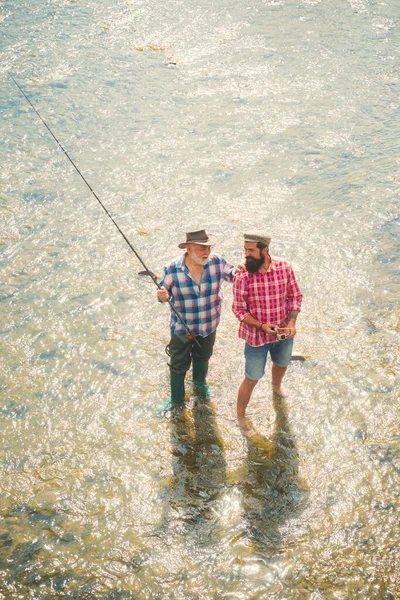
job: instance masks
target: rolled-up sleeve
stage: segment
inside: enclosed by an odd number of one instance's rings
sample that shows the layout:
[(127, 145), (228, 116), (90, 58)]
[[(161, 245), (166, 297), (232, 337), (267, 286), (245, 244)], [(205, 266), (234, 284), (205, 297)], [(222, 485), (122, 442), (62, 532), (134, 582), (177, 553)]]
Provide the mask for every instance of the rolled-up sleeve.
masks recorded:
[(302, 303), (303, 296), (301, 292), (295, 276), (294, 272), (292, 268), (290, 268), (288, 280), (287, 308), (288, 311), (294, 310), (295, 311), (300, 312)]
[(232, 310), (238, 320), (242, 322), (244, 318), (250, 314), (248, 310), (247, 301), (247, 285), (245, 279), (239, 275), (236, 275), (234, 279), (233, 286), (233, 297)]
[(221, 256), (221, 266), (222, 278), (224, 281), (228, 281), (232, 283), (234, 279), (235, 269), (235, 267), (229, 263), (223, 258)]
[(173, 276), (169, 269), (165, 267), (164, 267), (163, 271), (163, 275), (161, 281), (158, 283), (163, 287), (170, 293), (173, 283)]

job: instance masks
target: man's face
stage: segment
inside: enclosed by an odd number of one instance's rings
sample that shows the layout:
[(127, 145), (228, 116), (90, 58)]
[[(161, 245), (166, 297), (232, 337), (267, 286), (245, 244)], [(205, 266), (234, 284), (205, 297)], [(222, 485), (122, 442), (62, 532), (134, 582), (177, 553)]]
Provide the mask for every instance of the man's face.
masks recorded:
[(257, 272), (265, 262), (265, 256), (260, 248), (258, 248), (256, 243), (252, 242), (245, 242), (244, 246), (245, 258), (245, 262), (246, 270), (251, 273)]
[(208, 262), (211, 251), (211, 247), (210, 246), (194, 244), (187, 244), (187, 251), (190, 256), (196, 263), (200, 265), (204, 265)]

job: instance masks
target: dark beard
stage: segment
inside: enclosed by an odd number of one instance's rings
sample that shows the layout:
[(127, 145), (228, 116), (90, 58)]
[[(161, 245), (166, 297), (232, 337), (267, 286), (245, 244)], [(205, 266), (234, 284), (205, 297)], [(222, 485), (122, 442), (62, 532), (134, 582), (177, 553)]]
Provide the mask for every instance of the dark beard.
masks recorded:
[(259, 271), (260, 267), (261, 268), (265, 261), (265, 257), (263, 254), (260, 259), (257, 259), (251, 256), (249, 256), (245, 258), (245, 262), (246, 270), (251, 273), (255, 273)]

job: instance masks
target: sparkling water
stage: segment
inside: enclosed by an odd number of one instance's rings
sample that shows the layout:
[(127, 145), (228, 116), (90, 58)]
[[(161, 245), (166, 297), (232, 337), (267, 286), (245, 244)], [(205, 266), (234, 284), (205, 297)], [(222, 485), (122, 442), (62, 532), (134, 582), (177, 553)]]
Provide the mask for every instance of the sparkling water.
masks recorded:
[[(331, 600), (400, 598), (398, 527), (400, 455), (398, 385), (399, 343), (399, 40), (400, 6), (397, 0), (257, 0), (251, 4), (230, 0), (215, 2), (88, 0), (2, 0), (1, 8), (1, 222), (0, 484), (0, 599), (18, 599)], [(247, 440), (235, 424), (236, 393), (244, 374), (243, 343), (237, 336), (238, 324), (231, 310), (232, 290), (226, 283), (223, 313), (209, 375), (214, 391), (210, 405), (196, 402), (188, 374), (186, 409), (173, 418), (159, 419), (156, 410), (168, 393), (168, 307), (157, 303), (154, 283), (137, 273), (144, 268), (8, 74), (12, 74), (151, 271), (161, 276), (163, 265), (177, 255), (186, 231), (205, 228), (218, 239), (214, 250), (236, 264), (243, 261), (243, 232), (261, 230), (272, 237), (271, 254), (291, 261), (305, 297), (294, 352), (307, 360), (293, 362), (284, 381), (288, 396), (281, 403), (272, 398), (269, 373), (257, 386), (247, 412), (258, 434)]]

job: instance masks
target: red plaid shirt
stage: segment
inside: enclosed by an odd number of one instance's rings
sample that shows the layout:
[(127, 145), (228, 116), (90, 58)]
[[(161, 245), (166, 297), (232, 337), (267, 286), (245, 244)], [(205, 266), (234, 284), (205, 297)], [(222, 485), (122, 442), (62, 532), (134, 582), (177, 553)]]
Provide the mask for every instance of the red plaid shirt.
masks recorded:
[(271, 257), (271, 263), (267, 272), (250, 273), (246, 271), (240, 271), (235, 275), (233, 289), (234, 298), (232, 308), (233, 312), (240, 322), (239, 331), (239, 337), (244, 339), (251, 346), (257, 347), (276, 341), (276, 335), (270, 336), (247, 324), (243, 323), (243, 319), (249, 315), (263, 323), (269, 323), (281, 327), (285, 327), (289, 319), (288, 313), (292, 310), (299, 312), (301, 308), (302, 296), (291, 265), (284, 260), (276, 257)]

